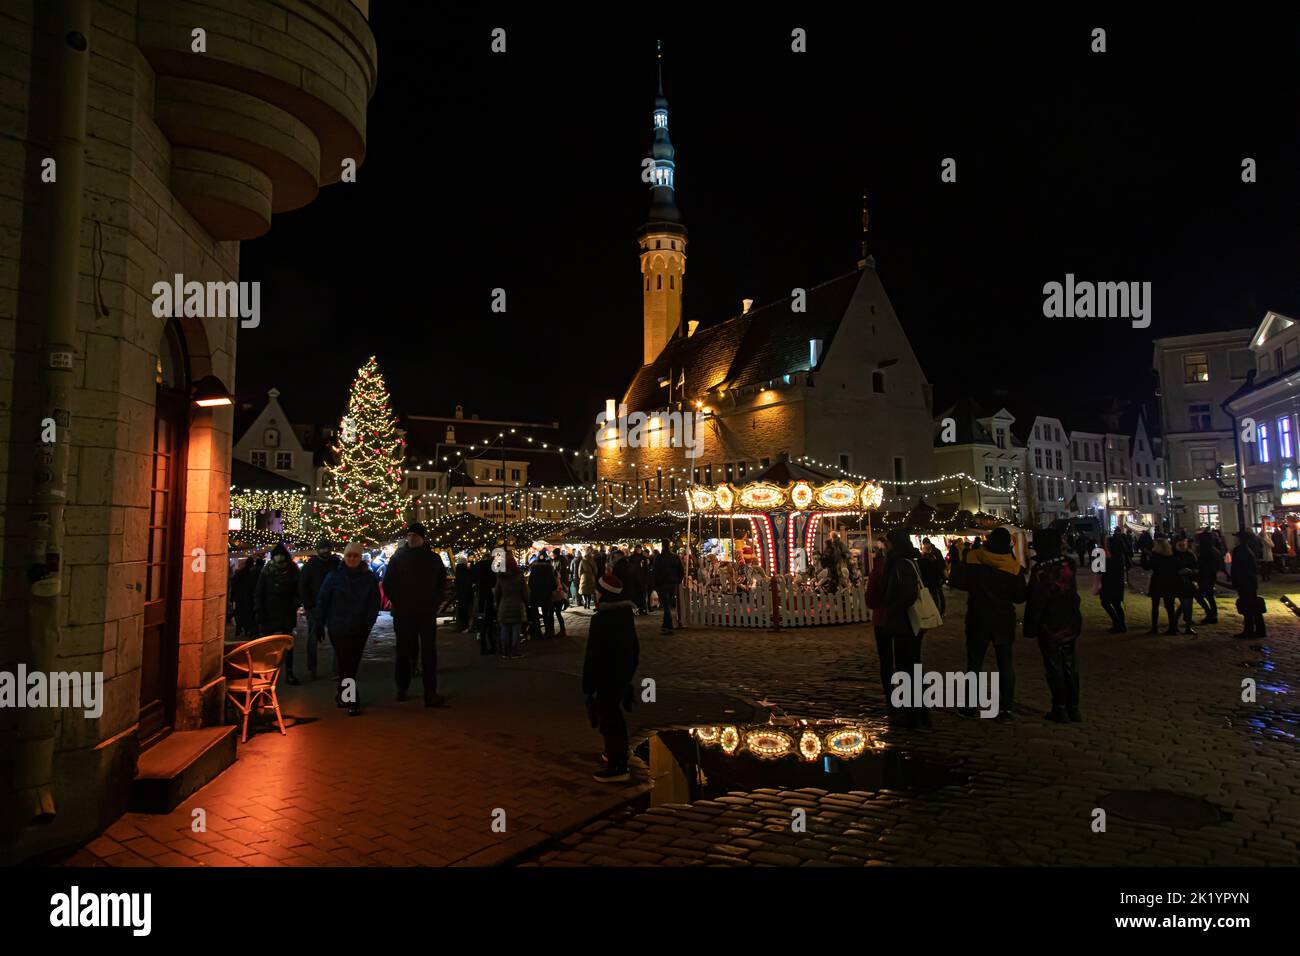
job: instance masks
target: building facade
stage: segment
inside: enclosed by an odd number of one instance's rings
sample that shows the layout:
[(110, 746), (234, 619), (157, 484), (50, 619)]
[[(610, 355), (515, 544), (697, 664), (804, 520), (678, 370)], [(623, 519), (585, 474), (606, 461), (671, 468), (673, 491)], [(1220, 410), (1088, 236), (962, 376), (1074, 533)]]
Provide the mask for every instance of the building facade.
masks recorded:
[(1030, 500), (1026, 485), (1026, 444), (1014, 433), (1015, 416), (1004, 407), (990, 413), (968, 397), (940, 413), (933, 429), (933, 469), (938, 476), (969, 476), (936, 487), (931, 494), (935, 502), (957, 503), (959, 510), (979, 511), (1000, 516), (1010, 522), (1028, 522)]
[(1027, 513), (1037, 518), (1037, 525), (1044, 527), (1059, 519), (1070, 516), (1069, 504), (1074, 494), (1070, 473), (1072, 465), (1069, 434), (1058, 418), (1038, 414), (1034, 419), (1027, 435), (1020, 436), (1026, 443), (1026, 491), (1029, 501)]
[(0, 667), (103, 675), (103, 713), (37, 708), (0, 711), (0, 731), (18, 741), (0, 840), (0, 859), (21, 859), (86, 839), (117, 817), (131, 801), (133, 779), (159, 740), (196, 741), (221, 722), (232, 411), (237, 317), (160, 304), (159, 289), (179, 277), (225, 295), (239, 279), (239, 241), (267, 232), (273, 214), (311, 203), (321, 186), (339, 181), (344, 158), (364, 161), (367, 104), (376, 82), (376, 57), (364, 1), (282, 0), (274, 5), (198, 0), (179, 6), (165, 0), (72, 0), (64, 3), (0, 0), (0, 43), (6, 68), (0, 138), (8, 187), (0, 198), (0, 212), (16, 241), (0, 246), (0, 436), (2, 488)]
[(1163, 437), (1164, 468), (1168, 490), (1170, 519), (1174, 528), (1192, 532), (1204, 526), (1220, 527), (1227, 535), (1238, 529), (1237, 508), (1230, 490), (1235, 483), (1236, 452), (1232, 421), (1222, 404), (1243, 385), (1257, 358), (1250, 348), (1255, 328), (1241, 328), (1227, 331), (1156, 339), (1153, 350), (1153, 364), (1158, 378)]
[(1257, 529), (1287, 523), (1286, 515), (1300, 513), (1300, 465), (1297, 461), (1297, 436), (1300, 431), (1300, 324), (1285, 315), (1269, 311), (1249, 342), (1255, 365), (1243, 386), (1226, 402), (1226, 410), (1237, 420), (1238, 456), (1244, 470), (1243, 509), (1247, 525)]

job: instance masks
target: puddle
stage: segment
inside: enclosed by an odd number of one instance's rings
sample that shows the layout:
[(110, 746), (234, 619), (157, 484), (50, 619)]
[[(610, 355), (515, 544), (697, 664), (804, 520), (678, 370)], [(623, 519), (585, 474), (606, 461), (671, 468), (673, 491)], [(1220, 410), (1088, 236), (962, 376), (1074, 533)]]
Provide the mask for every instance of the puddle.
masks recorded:
[(785, 719), (780, 722), (742, 725), (712, 725), (659, 732), (643, 742), (636, 752), (648, 765), (654, 786), (649, 795), (649, 806), (686, 803), (760, 789), (793, 790), (809, 788), (833, 792), (896, 790), (918, 794), (968, 782), (969, 775), (921, 758), (909, 756), (883, 742), (878, 729), (865, 722), (833, 720), (811, 721)]
[(1231, 813), (1200, 797), (1164, 790), (1156, 789), (1143, 791), (1131, 790), (1109, 792), (1102, 797), (1099, 804), (1109, 814), (1132, 821), (1170, 827), (1194, 829), (1233, 819)]

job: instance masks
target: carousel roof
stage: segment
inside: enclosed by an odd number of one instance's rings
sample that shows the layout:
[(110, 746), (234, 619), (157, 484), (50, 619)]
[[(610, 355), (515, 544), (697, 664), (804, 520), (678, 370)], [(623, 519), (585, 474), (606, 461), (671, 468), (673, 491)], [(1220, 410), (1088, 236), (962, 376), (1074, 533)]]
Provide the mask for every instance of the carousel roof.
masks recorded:
[(779, 485), (788, 485), (798, 481), (806, 481), (812, 484), (821, 484), (839, 479), (829, 473), (787, 460), (781, 459), (758, 472), (747, 477), (745, 483), (767, 482)]

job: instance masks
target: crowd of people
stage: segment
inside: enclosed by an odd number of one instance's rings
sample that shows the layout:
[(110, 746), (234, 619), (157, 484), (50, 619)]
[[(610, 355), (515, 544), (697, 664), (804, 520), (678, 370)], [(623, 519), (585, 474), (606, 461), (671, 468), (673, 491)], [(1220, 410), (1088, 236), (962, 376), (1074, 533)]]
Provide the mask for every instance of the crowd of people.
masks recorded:
[[(1278, 559), (1278, 544), (1249, 530), (1236, 532), (1236, 545), (1229, 551), (1219, 530), (1204, 527), (1194, 538), (1180, 532), (1173, 536), (1117, 530), (1101, 543), (1050, 528), (1033, 532), (1032, 555), (1027, 569), (1016, 555), (1009, 530), (999, 527), (983, 538), (951, 540), (946, 554), (927, 537), (918, 551), (907, 531), (899, 529), (877, 537), (866, 597), (872, 616), (888, 718), (906, 727), (929, 727), (931, 718), (924, 708), (896, 708), (889, 700), (894, 673), (909, 673), (920, 660), (924, 633), (914, 622), (922, 588), (943, 613), (945, 589), (966, 591), (965, 634), (968, 672), (979, 673), (992, 645), (998, 674), (1000, 722), (1015, 717), (1016, 676), (1012, 649), (1021, 616), (1024, 638), (1037, 640), (1053, 705), (1044, 717), (1058, 723), (1081, 721), (1077, 644), (1084, 627), (1078, 580), (1080, 570), (1092, 571), (1093, 592), (1111, 622), (1110, 634), (1127, 633), (1125, 605), (1131, 567), (1140, 566), (1150, 572), (1147, 594), (1151, 603), (1151, 635), (1158, 635), (1162, 604), (1169, 618), (1165, 634), (1194, 636), (1193, 607), (1199, 603), (1206, 623), (1218, 622), (1219, 608), (1214, 591), (1221, 578), (1236, 592), (1235, 608), (1243, 623), (1237, 638), (1265, 637), (1264, 603), (1259, 594), (1259, 582)], [(958, 708), (960, 716), (973, 716), (974, 708)]]

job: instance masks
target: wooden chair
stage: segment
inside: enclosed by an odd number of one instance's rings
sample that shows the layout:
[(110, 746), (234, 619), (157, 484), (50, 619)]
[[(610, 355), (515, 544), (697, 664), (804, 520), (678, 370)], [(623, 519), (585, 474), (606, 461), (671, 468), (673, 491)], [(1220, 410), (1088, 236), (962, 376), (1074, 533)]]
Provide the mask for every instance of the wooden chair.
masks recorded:
[(281, 735), (287, 734), (275, 691), (283, 657), (294, 645), (293, 635), (279, 634), (258, 638), (244, 643), (230, 650), (224, 657), (224, 664), (231, 673), (227, 678), (227, 698), (242, 715), (242, 743), (247, 743), (249, 716), (255, 710), (269, 704), (275, 713)]

